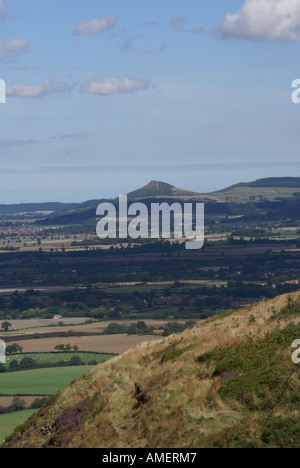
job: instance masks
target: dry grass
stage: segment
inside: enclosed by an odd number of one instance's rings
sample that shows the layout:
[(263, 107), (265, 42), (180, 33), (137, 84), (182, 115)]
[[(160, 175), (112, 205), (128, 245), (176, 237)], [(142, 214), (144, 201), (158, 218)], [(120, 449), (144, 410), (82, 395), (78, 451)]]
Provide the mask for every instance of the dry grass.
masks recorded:
[[(238, 428), (247, 414), (239, 402), (224, 402), (217, 393), (220, 384), (218, 377), (213, 377), (214, 368), (205, 363), (199, 364), (197, 358), (203, 353), (222, 347), (227, 347), (245, 340), (249, 336), (262, 337), (279, 325), (277, 321), (269, 321), (275, 309), (278, 313), (287, 301), (287, 295), (271, 300), (197, 324), (195, 328), (185, 331), (181, 336), (173, 336), (150, 343), (143, 343), (115, 358), (95, 368), (65, 389), (52, 405), (46, 415), (39, 419), (29, 434), (31, 443), (38, 446), (43, 445), (47, 438), (40, 430), (42, 425), (53, 423), (62, 410), (70, 405), (74, 406), (87, 398), (94, 401), (88, 416), (74, 435), (70, 447), (103, 447), (107, 448), (144, 447), (149, 448), (170, 447), (195, 447), (201, 438), (213, 436), (227, 429)], [(134, 397), (135, 382), (147, 390), (151, 398), (147, 403), (138, 405)], [(173, 349), (182, 351), (176, 358), (172, 359)], [(21, 447), (27, 442), (25, 437), (20, 444)], [(168, 359), (161, 360), (168, 351)], [(283, 320), (280, 326), (284, 327), (285, 321)]]

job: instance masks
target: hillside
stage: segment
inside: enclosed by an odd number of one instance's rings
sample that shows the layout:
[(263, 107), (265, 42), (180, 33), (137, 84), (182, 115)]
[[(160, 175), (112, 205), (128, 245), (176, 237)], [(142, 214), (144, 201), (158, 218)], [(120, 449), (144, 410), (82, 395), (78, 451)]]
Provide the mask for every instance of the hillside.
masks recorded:
[(44, 203), (30, 203), (12, 204), (8, 205), (0, 204), (0, 215), (14, 215), (26, 213), (27, 214), (31, 213), (32, 214), (37, 213), (58, 212), (62, 210), (69, 210), (72, 205), (71, 204), (55, 202), (48, 202)]
[(16, 430), (6, 441), (5, 447), (67, 447), (132, 448), (256, 447), (300, 447), (299, 403), (300, 399), (300, 365), (293, 364), (291, 358), (293, 341), (300, 338), (300, 298), (298, 293), (290, 296), (284, 296), (214, 318), (201, 323), (181, 335), (173, 336), (154, 343), (142, 345), (92, 370), (73, 383), (52, 400), (50, 404)]
[(207, 197), (199, 193), (194, 192), (177, 188), (169, 184), (163, 182), (157, 181), (152, 180), (150, 183), (140, 189), (129, 193), (128, 196), (129, 199), (157, 198), (180, 198), (178, 199), (192, 198)]
[[(211, 206), (216, 204), (233, 203), (241, 206), (247, 203), (252, 202), (259, 203), (268, 201), (273, 202), (288, 201), (297, 202), (300, 196), (300, 178), (294, 178), (277, 178), (261, 179), (253, 182), (237, 184), (219, 191), (205, 194), (177, 188), (167, 183), (153, 180), (145, 186), (128, 194), (129, 201), (146, 200), (150, 203), (151, 199), (162, 200), (170, 199), (174, 201), (192, 201), (205, 202)], [(94, 220), (96, 209), (99, 203), (109, 201), (114, 203), (118, 203), (118, 198), (111, 200), (104, 199), (100, 200), (91, 200), (78, 204), (62, 206), (56, 211), (47, 215), (42, 219), (37, 221), (37, 225), (46, 225), (50, 224), (61, 225), (79, 224)]]
[(167, 183), (156, 181), (152, 181), (144, 187), (128, 194), (128, 199), (159, 198), (167, 198), (188, 199), (219, 202), (228, 201), (238, 202), (261, 201), (274, 201), (283, 198), (293, 198), (295, 193), (300, 196), (300, 177), (289, 177), (279, 178), (270, 178), (260, 179), (252, 182), (236, 184), (218, 191), (209, 193), (205, 193), (194, 192), (177, 188)]
[[(287, 177), (283, 178), (271, 178), (261, 179), (247, 183), (240, 183), (215, 192), (207, 193), (195, 192), (174, 187), (167, 183), (153, 180), (145, 186), (127, 194), (129, 200), (158, 199), (173, 199), (185, 201), (189, 200), (206, 202), (221, 203), (227, 202), (232, 203), (242, 203), (271, 201), (271, 202), (290, 199), (295, 200), (300, 199), (300, 177)], [(95, 218), (95, 212), (99, 203), (112, 200), (103, 199), (99, 200), (91, 200), (81, 203), (57, 203), (53, 202), (43, 203), (35, 203), (4, 205), (0, 205), (0, 215), (5, 216), (25, 216), (41, 218), (37, 223), (41, 225), (47, 225), (47, 220), (51, 219), (51, 223), (56, 223), (57, 225), (74, 224), (90, 220)]]
[(277, 178), (266, 178), (247, 183), (240, 183), (212, 193), (219, 201), (242, 202), (257, 201), (257, 202), (266, 200), (271, 201), (295, 197), (299, 198), (300, 194), (300, 177), (279, 177)]

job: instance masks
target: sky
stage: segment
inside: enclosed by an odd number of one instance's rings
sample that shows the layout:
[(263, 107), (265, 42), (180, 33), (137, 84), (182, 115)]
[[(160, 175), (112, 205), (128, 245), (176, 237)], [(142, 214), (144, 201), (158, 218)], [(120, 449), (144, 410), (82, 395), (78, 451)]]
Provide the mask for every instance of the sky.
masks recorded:
[(300, 135), (299, 128), (300, 106), (292, 102), (292, 82), (300, 77), (300, 0), (151, 0), (50, 0), (0, 0), (0, 78), (6, 82), (6, 104), (0, 104), (0, 203), (41, 202), (49, 201), (80, 202), (90, 199), (107, 198), (132, 191), (153, 180), (161, 180), (181, 188), (201, 192), (210, 192), (242, 181), (246, 182), (265, 177), (300, 175)]

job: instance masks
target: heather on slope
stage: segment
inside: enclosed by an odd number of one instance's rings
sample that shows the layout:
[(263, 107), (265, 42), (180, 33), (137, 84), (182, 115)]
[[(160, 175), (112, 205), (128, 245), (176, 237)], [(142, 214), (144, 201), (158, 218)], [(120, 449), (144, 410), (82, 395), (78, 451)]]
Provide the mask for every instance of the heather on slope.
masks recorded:
[(95, 368), (73, 383), (52, 400), (47, 406), (21, 426), (6, 440), (5, 447), (121, 447), (174, 448), (217, 447), (300, 447), (300, 433), (299, 417), (300, 407), (300, 366), (291, 361), (293, 340), (300, 339), (300, 293), (287, 296), (283, 296), (203, 322), (177, 336), (172, 336), (155, 343), (147, 343)]

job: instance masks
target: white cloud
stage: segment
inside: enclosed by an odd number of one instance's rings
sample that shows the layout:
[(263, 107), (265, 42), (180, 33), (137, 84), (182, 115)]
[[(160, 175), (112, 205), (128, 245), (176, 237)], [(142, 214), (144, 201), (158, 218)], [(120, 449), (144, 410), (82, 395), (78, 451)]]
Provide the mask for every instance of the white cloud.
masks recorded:
[(188, 23), (188, 19), (184, 17), (174, 17), (170, 20), (170, 24), (172, 28), (172, 29), (180, 31), (186, 30), (185, 29)]
[(81, 88), (81, 92), (86, 94), (105, 95), (107, 96), (117, 94), (130, 93), (141, 90), (145, 90), (149, 88), (151, 84), (148, 80), (140, 79), (140, 80), (134, 77), (126, 77), (123, 79), (111, 77), (107, 77), (100, 80), (94, 78), (84, 84)]
[(4, 44), (0, 39), (0, 60), (2, 60), (6, 58), (10, 58), (12, 56), (17, 55), (21, 53), (25, 53), (30, 51), (30, 45), (29, 41), (21, 39), (12, 39), (8, 43)]
[(300, 41), (300, 0), (245, 0), (240, 10), (236, 13), (229, 12), (221, 25), (221, 31), (224, 38), (244, 38), (250, 40), (265, 40)]
[(65, 83), (61, 82), (55, 81), (53, 77), (49, 76), (42, 83), (37, 85), (27, 84), (16, 84), (12, 86), (7, 87), (7, 91), (6, 93), (8, 97), (13, 97), (33, 99), (44, 98), (42, 97), (50, 96), (55, 94), (62, 95), (69, 93), (73, 87), (73, 85), (69, 85)]
[(84, 35), (99, 35), (112, 27), (117, 19), (117, 17), (113, 15), (108, 15), (108, 16), (98, 19), (96, 18), (89, 22), (83, 22), (75, 29), (74, 34), (79, 36)]
[(15, 146), (31, 145), (35, 145), (39, 143), (39, 140), (35, 139), (25, 140), (20, 140), (12, 138), (8, 138), (6, 139), (0, 139), (0, 148), (5, 148)]

